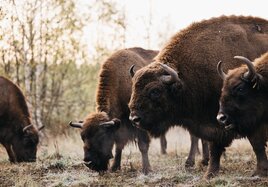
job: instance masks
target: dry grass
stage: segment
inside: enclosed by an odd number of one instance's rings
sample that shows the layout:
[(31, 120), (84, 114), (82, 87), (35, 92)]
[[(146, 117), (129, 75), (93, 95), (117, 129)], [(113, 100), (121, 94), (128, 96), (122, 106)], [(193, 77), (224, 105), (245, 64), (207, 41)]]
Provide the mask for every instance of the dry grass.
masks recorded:
[[(95, 172), (91, 171), (82, 164), (83, 153), (82, 144), (78, 135), (76, 138), (62, 137), (56, 139), (46, 145), (40, 146), (38, 154), (39, 160), (35, 163), (10, 164), (7, 159), (6, 153), (1, 146), (0, 153), (0, 186), (23, 186), (27, 187), (44, 186), (46, 187), (51, 186), (136, 186), (268, 186), (268, 178), (250, 177), (255, 167), (255, 157), (247, 141), (245, 140), (237, 140), (227, 151), (227, 158), (222, 160), (222, 167), (219, 176), (209, 181), (202, 180), (202, 176), (206, 169), (199, 164), (189, 171), (185, 170), (184, 165), (189, 147), (189, 135), (183, 130), (176, 128), (169, 132), (167, 136), (168, 142), (168, 155), (160, 155), (159, 140), (153, 140), (150, 149), (149, 157), (152, 165), (153, 172), (146, 176), (141, 173), (141, 160), (138, 148), (134, 145), (128, 145), (123, 153), (122, 164), (122, 170), (114, 173), (108, 172), (101, 175)], [(200, 161), (200, 155), (197, 159)]]

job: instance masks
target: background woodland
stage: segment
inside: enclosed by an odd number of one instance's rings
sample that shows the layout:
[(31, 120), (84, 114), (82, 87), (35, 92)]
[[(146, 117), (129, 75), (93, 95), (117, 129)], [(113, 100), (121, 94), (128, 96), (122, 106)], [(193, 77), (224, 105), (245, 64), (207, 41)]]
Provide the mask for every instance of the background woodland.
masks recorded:
[[(54, 135), (65, 132), (69, 120), (82, 120), (87, 114), (95, 109), (95, 95), (98, 78), (98, 73), (101, 65), (110, 54), (119, 49), (132, 46), (126, 46), (128, 23), (125, 8), (117, 5), (115, 1), (102, 0), (90, 1), (90, 3), (85, 4), (81, 1), (70, 0), (66, 1), (60, 0), (52, 0), (48, 1), (38, 0), (21, 1), (9, 0), (1, 2), (0, 17), (0, 74), (10, 79), (18, 85), (23, 91), (27, 99), (32, 116), (33, 123), (38, 127), (45, 126), (44, 134), (48, 133)], [(147, 46), (139, 46), (146, 48), (151, 48), (151, 40), (150, 32), (152, 21), (152, 17), (148, 10), (148, 19), (143, 21), (145, 29), (144, 36), (137, 36), (146, 41)], [(90, 41), (86, 37), (90, 32), (94, 32), (94, 40)], [(163, 43), (161, 39), (159, 45)]]

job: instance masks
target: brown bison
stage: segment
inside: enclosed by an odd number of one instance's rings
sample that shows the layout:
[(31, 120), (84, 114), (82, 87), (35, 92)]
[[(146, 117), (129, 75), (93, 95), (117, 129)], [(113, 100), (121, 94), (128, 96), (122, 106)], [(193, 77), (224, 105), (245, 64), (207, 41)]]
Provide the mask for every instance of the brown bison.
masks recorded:
[(266, 53), (252, 63), (249, 59), (240, 56), (236, 56), (235, 59), (243, 60), (241, 61), (247, 65), (229, 71), (227, 75), (221, 70), (221, 61), (218, 66), (218, 72), (224, 81), (221, 95), (219, 112), (217, 118), (220, 124), (224, 125), (227, 130), (231, 130), (237, 132), (240, 136), (248, 138), (252, 146), (257, 158), (257, 166), (256, 173), (265, 176), (268, 174), (268, 163), (265, 151), (266, 142), (268, 137), (268, 107), (268, 53)]
[(1, 76), (0, 77), (0, 138), (0, 142), (5, 148), (8, 154), (10, 162), (32, 162), (36, 160), (37, 145), (39, 140), (38, 133), (37, 129), (31, 124), (31, 119), (24, 95), (18, 86), (17, 86), (9, 80)]
[[(134, 141), (137, 139), (138, 146), (142, 154), (143, 173), (148, 173), (150, 169), (148, 154), (150, 139), (146, 131), (139, 129), (132, 125), (128, 118), (130, 113), (128, 108), (128, 104), (131, 94), (131, 89), (132, 83), (130, 75), (134, 72), (132, 66), (134, 63), (136, 70), (149, 64), (158, 53), (158, 51), (146, 50), (139, 48), (130, 48), (117, 51), (106, 60), (102, 67), (100, 74), (97, 95), (97, 112), (89, 114), (83, 122), (77, 123), (70, 122), (70, 125), (74, 127), (82, 128), (81, 137), (84, 142), (84, 160), (86, 165), (90, 168), (97, 171), (103, 171), (108, 169), (109, 159), (113, 158), (112, 150), (114, 143), (116, 147), (114, 161), (111, 169), (114, 171), (120, 169), (121, 158), (122, 150), (129, 141)], [(194, 164), (194, 157), (197, 149), (198, 141), (197, 137), (192, 137), (192, 145), (188, 161), (189, 166)], [(166, 146), (166, 140), (164, 134), (161, 139), (162, 148), (165, 152)], [(129, 68), (131, 73), (129, 74)]]
[(205, 176), (210, 177), (218, 173), (220, 164), (220, 158), (226, 147), (230, 145), (232, 141), (237, 135), (234, 131), (227, 131), (218, 125), (216, 118), (219, 106), (218, 102), (222, 85), (222, 81), (217, 74), (216, 65), (220, 59), (226, 62), (226, 68), (233, 68), (238, 66), (238, 62), (233, 59), (236, 54), (243, 55), (253, 58), (257, 57), (268, 50), (268, 21), (260, 18), (237, 16), (222, 16), (193, 24), (176, 34), (159, 53), (154, 62), (142, 68), (136, 72), (133, 78), (132, 94), (129, 105), (131, 113), (130, 118), (136, 126), (145, 129), (155, 136), (159, 136), (168, 129), (171, 125), (180, 124), (198, 137), (210, 141), (210, 157), (209, 166)]

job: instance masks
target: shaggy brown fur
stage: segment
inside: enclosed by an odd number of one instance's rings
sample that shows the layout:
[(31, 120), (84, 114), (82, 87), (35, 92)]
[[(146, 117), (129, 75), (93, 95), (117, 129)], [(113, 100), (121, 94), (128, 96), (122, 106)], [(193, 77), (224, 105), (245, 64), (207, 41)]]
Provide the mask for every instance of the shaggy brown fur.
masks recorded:
[(9, 158), (10, 162), (19, 162), (26, 161), (30, 162), (36, 160), (36, 155), (38, 140), (38, 133), (36, 129), (32, 126), (23, 132), (23, 128), (31, 124), (31, 119), (24, 95), (18, 86), (17, 86), (9, 80), (5, 78), (0, 76), (0, 138), (0, 143), (6, 148)]
[(267, 176), (268, 172), (268, 165), (267, 156), (265, 152), (265, 148), (268, 135), (268, 107), (268, 53), (266, 53), (259, 58), (255, 60), (254, 65), (256, 70), (256, 74), (251, 78), (245, 80), (244, 75), (249, 70), (244, 66), (229, 71), (224, 81), (222, 92), (220, 100), (220, 107), (218, 117), (219, 122), (226, 126), (233, 125), (233, 131), (235, 131), (239, 134), (248, 138), (251, 143), (257, 158), (257, 168), (256, 173), (262, 175)]
[[(99, 171), (107, 170), (108, 168), (109, 159), (113, 158), (112, 151), (113, 145), (116, 144), (116, 152), (114, 161), (112, 167), (112, 171), (120, 169), (122, 149), (130, 141), (135, 141), (137, 138), (139, 148), (142, 154), (143, 170), (144, 173), (148, 173), (150, 169), (150, 166), (148, 158), (148, 151), (150, 139), (146, 131), (141, 130), (133, 126), (129, 120), (129, 113), (128, 104), (131, 94), (131, 88), (132, 84), (131, 77), (129, 73), (129, 68), (134, 64), (136, 70), (149, 64), (157, 54), (159, 51), (146, 50), (139, 48), (130, 48), (117, 51), (104, 62), (101, 70), (97, 94), (97, 112), (89, 114), (83, 124), (81, 135), (84, 142), (84, 160), (89, 168)], [(193, 136), (191, 139), (192, 143), (190, 152), (187, 160), (186, 165), (193, 166), (195, 162), (195, 155), (198, 149), (198, 138)], [(162, 153), (166, 151), (166, 143), (165, 134), (161, 138)], [(204, 145), (203, 148), (205, 150), (204, 159), (204, 163), (208, 161), (208, 145)], [(102, 125), (102, 124), (111, 120), (116, 121), (115, 125)], [(119, 121), (114, 119), (116, 118), (121, 120)]]
[[(83, 124), (81, 135), (84, 142), (84, 160), (87, 166), (92, 169), (98, 171), (103, 171), (108, 169), (109, 159), (113, 158), (112, 149), (115, 143), (116, 149), (115, 158), (112, 167), (112, 172), (121, 168), (121, 158), (122, 150), (129, 141), (135, 141), (137, 138), (139, 148), (142, 154), (143, 172), (148, 173), (150, 169), (150, 166), (148, 158), (148, 151), (150, 139), (146, 131), (141, 130), (133, 126), (129, 120), (129, 110), (127, 105), (131, 94), (131, 86), (132, 84), (129, 69), (135, 63), (135, 69), (138, 69), (150, 63), (154, 57), (158, 54), (158, 51), (146, 50), (139, 48), (130, 48), (117, 51), (104, 62), (99, 77), (99, 81), (96, 100), (97, 101), (96, 112), (88, 115)], [(114, 121), (115, 125), (103, 125), (104, 122)], [(165, 144), (165, 139), (161, 141)]]
[[(216, 67), (219, 60), (226, 62), (224, 68), (232, 68), (237, 67), (239, 63), (232, 58), (236, 55), (246, 56), (253, 59), (259, 56), (268, 50), (268, 21), (259, 18), (249, 17), (223, 16), (218, 18), (214, 18), (190, 25), (189, 27), (176, 34), (167, 44), (156, 58), (154, 62), (136, 72), (133, 81), (132, 95), (129, 105), (131, 112), (131, 118), (136, 120), (136, 124), (156, 136), (167, 130), (171, 124), (181, 124), (192, 133), (201, 138), (211, 141), (210, 146), (210, 161), (206, 176), (207, 178), (214, 175), (219, 172), (220, 158), (226, 146), (230, 145), (232, 141), (237, 135), (234, 131), (227, 132), (217, 124), (216, 117), (219, 105), (218, 104), (222, 82), (217, 73)], [(177, 72), (179, 77), (177, 81), (167, 85), (163, 78), (169, 78), (169, 74), (160, 66), (159, 62), (166, 64), (171, 67)]]

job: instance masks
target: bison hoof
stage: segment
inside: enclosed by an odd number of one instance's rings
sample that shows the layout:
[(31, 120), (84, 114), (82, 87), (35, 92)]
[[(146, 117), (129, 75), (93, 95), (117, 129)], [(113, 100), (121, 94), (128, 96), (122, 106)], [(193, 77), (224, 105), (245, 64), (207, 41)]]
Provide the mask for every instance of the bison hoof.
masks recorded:
[(143, 168), (142, 171), (143, 174), (147, 175), (152, 171), (150, 167), (146, 167), (148, 168)]
[(204, 166), (208, 166), (209, 159), (202, 159), (201, 164)]
[(16, 163), (16, 160), (11, 158), (9, 158), (9, 161), (12, 163)]
[(111, 169), (112, 172), (114, 172), (121, 169), (121, 167), (116, 165), (117, 166), (112, 166)]
[(195, 161), (193, 160), (189, 160), (187, 159), (185, 163), (185, 168), (189, 168), (194, 166), (195, 165)]
[(207, 180), (214, 178), (217, 174), (218, 173), (210, 172), (206, 172), (203, 178)]
[(210, 169), (210, 167), (205, 174), (203, 178), (208, 180), (215, 177), (218, 173), (219, 172), (219, 168), (214, 168)]
[(166, 150), (161, 150), (161, 154), (165, 155), (166, 154), (167, 154)]
[(268, 176), (268, 161), (266, 160), (261, 162), (260, 161), (257, 165), (257, 168), (253, 174), (252, 176), (257, 176), (264, 177)]
[(265, 169), (258, 169), (251, 175), (253, 176), (257, 176), (264, 177), (268, 176), (268, 169), (267, 168)]

